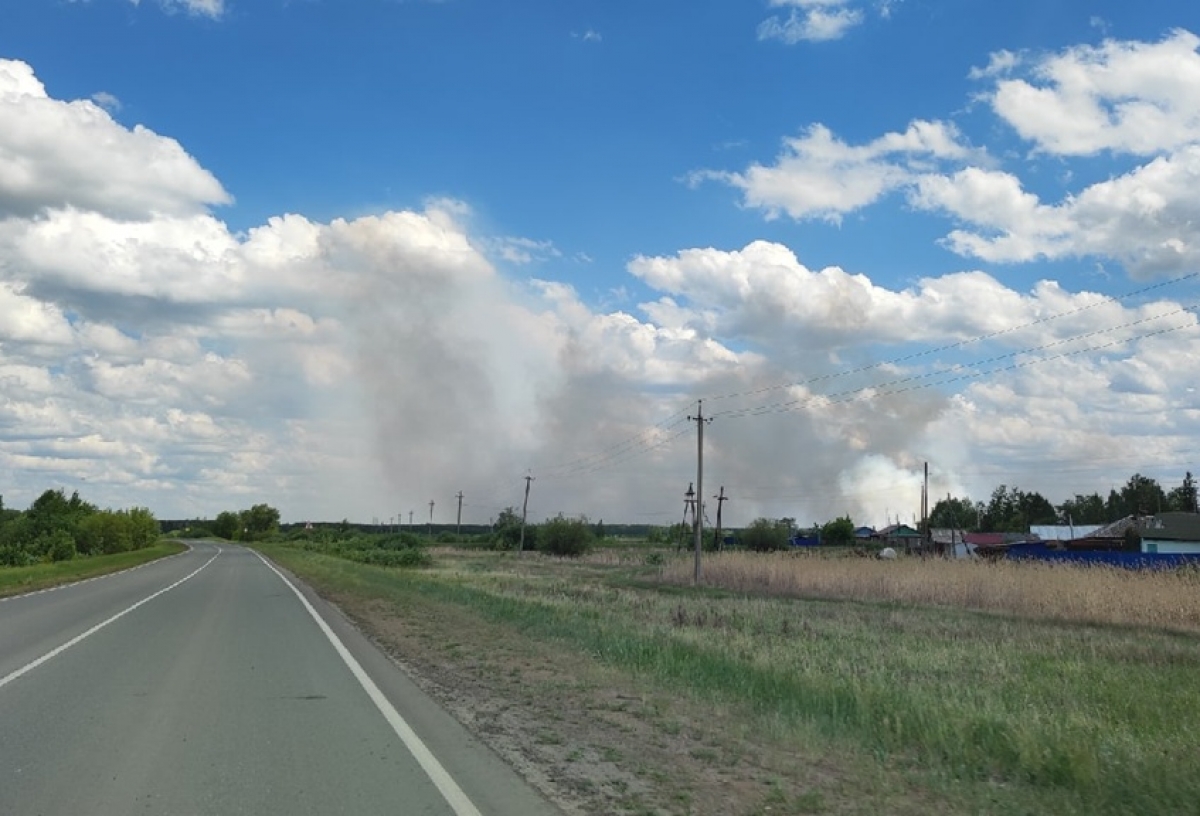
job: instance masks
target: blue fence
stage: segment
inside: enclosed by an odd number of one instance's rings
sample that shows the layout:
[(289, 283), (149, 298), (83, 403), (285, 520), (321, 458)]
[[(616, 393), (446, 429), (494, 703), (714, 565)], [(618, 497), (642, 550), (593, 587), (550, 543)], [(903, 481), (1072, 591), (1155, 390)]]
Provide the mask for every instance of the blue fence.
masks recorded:
[(1010, 546), (1007, 551), (1007, 558), (1011, 560), (1035, 560), (1088, 565), (1093, 564), (1132, 569), (1170, 569), (1188, 565), (1200, 565), (1200, 554), (1170, 554), (1115, 551), (1079, 550), (1064, 550), (1051, 548), (1042, 542), (1029, 542)]

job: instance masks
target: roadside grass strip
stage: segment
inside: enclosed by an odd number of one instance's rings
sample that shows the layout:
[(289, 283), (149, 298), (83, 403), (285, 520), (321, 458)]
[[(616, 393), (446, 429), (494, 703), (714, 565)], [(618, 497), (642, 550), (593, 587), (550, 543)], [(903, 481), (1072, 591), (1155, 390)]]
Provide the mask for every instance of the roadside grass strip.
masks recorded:
[(180, 554), (187, 550), (187, 545), (179, 542), (165, 541), (146, 548), (126, 552), (18, 567), (0, 567), (0, 601), (23, 595), (56, 588), (65, 585), (119, 573), (164, 558)]

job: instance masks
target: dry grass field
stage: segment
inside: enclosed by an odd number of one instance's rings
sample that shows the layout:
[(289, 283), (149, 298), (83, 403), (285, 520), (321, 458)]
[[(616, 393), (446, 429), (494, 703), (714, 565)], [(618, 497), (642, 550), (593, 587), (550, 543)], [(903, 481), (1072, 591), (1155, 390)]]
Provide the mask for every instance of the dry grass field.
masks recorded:
[[(751, 594), (810, 599), (819, 598), (939, 606), (1004, 613), (1033, 619), (1175, 628), (1200, 630), (1200, 570), (1168, 571), (1135, 571), (1102, 566), (1090, 567), (1035, 562), (981, 561), (907, 558), (893, 561), (851, 557), (830, 557), (817, 553), (759, 554), (737, 552), (712, 555), (704, 559), (701, 585)], [(662, 570), (664, 581), (689, 586), (694, 579), (691, 561), (675, 560)]]

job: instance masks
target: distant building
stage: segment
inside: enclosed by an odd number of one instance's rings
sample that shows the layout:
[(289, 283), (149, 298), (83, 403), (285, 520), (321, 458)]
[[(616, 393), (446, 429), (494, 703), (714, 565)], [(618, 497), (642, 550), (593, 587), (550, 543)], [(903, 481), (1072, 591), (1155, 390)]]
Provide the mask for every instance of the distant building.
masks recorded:
[(1140, 528), (1142, 553), (1181, 554), (1200, 554), (1200, 515), (1186, 512), (1167, 512), (1147, 519), (1148, 523)]
[(894, 548), (902, 548), (906, 551), (912, 551), (920, 548), (922, 540), (921, 533), (915, 529), (904, 524), (890, 525), (875, 532), (874, 539)]
[(1069, 541), (1088, 536), (1103, 528), (1106, 525), (1088, 524), (1078, 525), (1030, 525), (1029, 530), (1030, 536), (1047, 542), (1058, 541)]

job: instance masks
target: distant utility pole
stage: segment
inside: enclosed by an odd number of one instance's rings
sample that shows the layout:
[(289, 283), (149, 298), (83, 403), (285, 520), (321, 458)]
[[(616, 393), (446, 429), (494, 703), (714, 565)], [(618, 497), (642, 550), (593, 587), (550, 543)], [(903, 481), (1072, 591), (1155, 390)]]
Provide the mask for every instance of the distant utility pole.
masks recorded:
[(921, 508), (922, 518), (923, 551), (928, 552), (932, 550), (932, 539), (931, 530), (929, 524), (929, 468), (927, 460), (924, 464), (924, 478), (921, 496), (922, 504)]
[[(677, 549), (682, 549), (686, 543), (686, 531), (690, 528), (694, 529), (695, 523), (695, 496), (694, 483), (690, 482), (685, 495), (685, 502), (682, 523), (683, 529), (677, 543)], [(692, 521), (689, 523), (689, 514)]]
[(461, 519), (462, 511), (463, 493), (460, 489), (456, 497), (458, 502), (457, 511), (456, 532), (456, 536), (461, 536)]
[[(713, 421), (704, 417), (702, 411), (702, 400), (698, 400), (697, 416), (689, 416), (688, 420), (697, 422), (698, 436), (697, 476), (696, 485), (697, 511), (702, 500), (703, 490), (703, 431), (706, 422)], [(703, 525), (702, 512), (696, 512), (695, 517), (694, 583), (698, 585), (701, 577), (701, 560)]]
[(433, 512), (435, 503), (432, 499), (429, 503), (430, 512), (428, 532), (428, 537), (432, 540), (432, 530)]
[(523, 548), (525, 537), (525, 529), (526, 525), (527, 509), (531, 483), (534, 479), (530, 474), (525, 477), (526, 483), (524, 497), (521, 527), (518, 551), (519, 554), (523, 552)]
[(408, 511), (409, 521), (409, 531), (412, 532), (413, 526), (413, 519), (414, 511)]
[(721, 485), (719, 495), (713, 497), (718, 500), (716, 530), (715, 534), (716, 540), (716, 546), (718, 550), (723, 550), (722, 531), (722, 509), (723, 503), (730, 499), (724, 495), (724, 487)]

